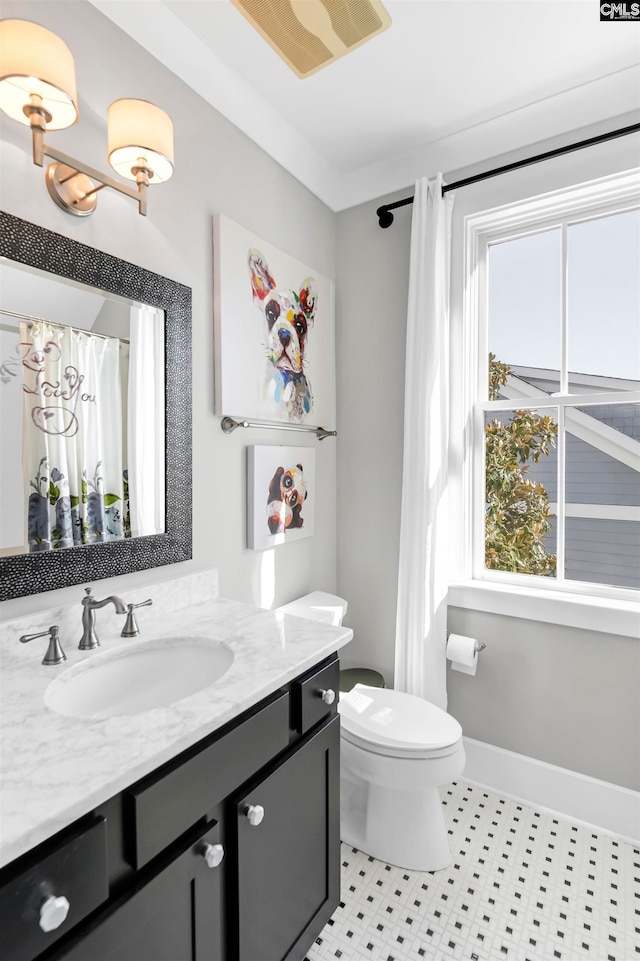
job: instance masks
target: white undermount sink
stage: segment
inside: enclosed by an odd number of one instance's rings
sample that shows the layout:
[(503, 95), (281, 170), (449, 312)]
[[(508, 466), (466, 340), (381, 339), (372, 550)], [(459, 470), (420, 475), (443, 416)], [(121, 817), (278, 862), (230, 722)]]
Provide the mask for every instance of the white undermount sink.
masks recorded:
[(234, 660), (234, 653), (224, 642), (207, 640), (203, 637), (175, 637), (156, 642), (133, 642), (131, 648), (121, 648), (114, 652), (94, 654), (83, 663), (66, 670), (49, 685), (45, 694), (45, 704), (60, 715), (94, 720), (112, 717), (137, 715), (152, 709), (169, 706), (212, 685), (227, 673)]

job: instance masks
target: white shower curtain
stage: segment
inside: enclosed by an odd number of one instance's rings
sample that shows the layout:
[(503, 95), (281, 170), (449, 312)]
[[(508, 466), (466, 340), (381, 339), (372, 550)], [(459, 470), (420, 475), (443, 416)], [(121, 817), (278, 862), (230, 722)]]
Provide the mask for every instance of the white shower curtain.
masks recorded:
[(131, 536), (149, 535), (164, 532), (165, 528), (165, 404), (164, 381), (164, 315), (162, 311), (148, 306), (135, 305), (130, 308), (130, 359), (128, 401), (128, 486), (131, 528)]
[(124, 536), (124, 497), (122, 453), (120, 375), (120, 340), (41, 322), (23, 322), (19, 326), (23, 356), (23, 464), (26, 487), (26, 532), (29, 552), (38, 552), (119, 539)]
[(449, 538), (447, 496), (449, 341), (449, 294), (452, 193), (442, 196), (442, 174), (431, 180), (422, 177), (416, 184), (412, 218), (409, 293), (407, 324), (403, 472), (396, 635), (394, 688), (425, 698), (446, 710), (446, 610)]

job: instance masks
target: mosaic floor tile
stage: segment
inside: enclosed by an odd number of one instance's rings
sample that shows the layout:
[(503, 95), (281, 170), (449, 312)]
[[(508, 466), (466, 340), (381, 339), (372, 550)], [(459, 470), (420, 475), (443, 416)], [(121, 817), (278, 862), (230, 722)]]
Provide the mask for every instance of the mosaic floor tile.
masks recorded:
[(422, 873), (384, 864), (347, 845), (342, 845), (342, 902), (310, 950), (305, 961), (539, 961), (640, 961), (640, 852), (631, 846), (585, 827), (461, 782), (444, 787), (441, 792), (453, 855), (451, 864), (441, 872)]

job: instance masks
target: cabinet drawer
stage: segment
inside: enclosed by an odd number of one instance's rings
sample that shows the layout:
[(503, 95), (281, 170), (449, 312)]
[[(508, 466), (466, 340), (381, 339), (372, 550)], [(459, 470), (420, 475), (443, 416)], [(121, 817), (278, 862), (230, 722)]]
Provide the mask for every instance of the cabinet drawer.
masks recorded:
[[(60, 839), (41, 845), (27, 864), (20, 862), (0, 889), (0, 916), (2, 920), (2, 937), (0, 943), (0, 961), (29, 961), (53, 944), (106, 899), (108, 895), (106, 851), (106, 822), (104, 818), (91, 818)], [(68, 899), (69, 907), (66, 919), (53, 930), (47, 932), (41, 929), (41, 910), (44, 903), (51, 897)]]
[[(295, 681), (292, 687), (292, 693), (294, 701), (295, 730), (303, 735), (319, 722), (336, 714), (338, 705), (340, 676), (339, 667), (339, 662), (337, 659), (330, 664), (314, 672)], [(324, 692), (333, 692), (335, 698), (329, 703), (323, 699)]]
[(171, 763), (124, 792), (125, 814), (125, 849), (127, 859), (136, 869), (147, 863), (212, 809), (289, 744), (289, 695), (285, 692), (234, 728), (191, 755)]

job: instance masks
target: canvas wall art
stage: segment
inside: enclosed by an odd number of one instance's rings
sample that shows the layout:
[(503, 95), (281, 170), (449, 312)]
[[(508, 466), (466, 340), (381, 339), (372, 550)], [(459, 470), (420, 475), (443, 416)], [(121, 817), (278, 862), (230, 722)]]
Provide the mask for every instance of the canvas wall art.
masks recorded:
[(263, 550), (274, 546), (314, 535), (315, 495), (315, 449), (308, 447), (293, 447), (256, 445), (247, 447), (247, 475), (248, 479), (247, 500), (247, 546), (254, 550)]
[(335, 429), (334, 291), (331, 280), (219, 213), (214, 218), (214, 310), (216, 361), (216, 413), (223, 416)]

